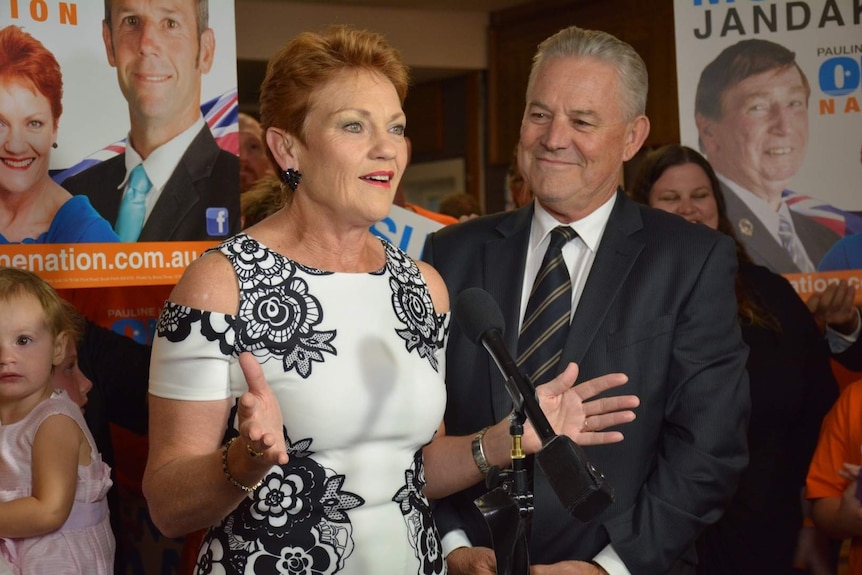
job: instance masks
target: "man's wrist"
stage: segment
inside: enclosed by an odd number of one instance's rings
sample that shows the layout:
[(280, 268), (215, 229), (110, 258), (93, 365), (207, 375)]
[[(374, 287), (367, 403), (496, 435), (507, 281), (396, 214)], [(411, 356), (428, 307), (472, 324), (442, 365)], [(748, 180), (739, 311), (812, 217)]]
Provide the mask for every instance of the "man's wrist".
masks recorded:
[(605, 570), (604, 567), (597, 562), (593, 560), (590, 560), (589, 563), (590, 564), (596, 568), (600, 574), (604, 575), (608, 575), (608, 571)]

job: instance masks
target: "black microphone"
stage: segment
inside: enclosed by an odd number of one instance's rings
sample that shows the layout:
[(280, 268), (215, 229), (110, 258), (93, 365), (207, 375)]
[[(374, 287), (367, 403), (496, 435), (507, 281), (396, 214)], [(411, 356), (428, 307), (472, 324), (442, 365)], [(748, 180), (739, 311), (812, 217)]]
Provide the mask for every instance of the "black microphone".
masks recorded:
[(537, 462), (545, 473), (560, 502), (573, 515), (583, 521), (588, 521), (605, 509), (613, 500), (613, 490), (604, 477), (587, 459), (582, 449), (566, 435), (556, 435), (539, 404), (533, 384), (518, 368), (506, 346), (502, 335), (505, 324), (500, 308), (489, 293), (480, 288), (468, 288), (457, 297), (453, 309), (453, 316), (464, 333), (470, 340), (486, 349), (506, 379), (506, 386), (516, 409), (523, 410), (539, 436), (542, 446), (535, 456)]
[(506, 379), (507, 388), (516, 408), (524, 411), (536, 430), (542, 443), (552, 438), (556, 434), (539, 406), (534, 386), (519, 369), (507, 348), (502, 336), (505, 326), (501, 310), (488, 292), (479, 288), (469, 288), (458, 296), (454, 305), (453, 314), (465, 335), (476, 344), (484, 346)]

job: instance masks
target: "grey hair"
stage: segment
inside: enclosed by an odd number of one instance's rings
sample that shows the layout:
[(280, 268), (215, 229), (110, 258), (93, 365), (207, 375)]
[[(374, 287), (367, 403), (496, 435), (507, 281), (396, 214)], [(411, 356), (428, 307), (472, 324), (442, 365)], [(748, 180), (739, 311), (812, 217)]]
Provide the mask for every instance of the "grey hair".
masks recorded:
[(576, 26), (571, 26), (560, 31), (546, 39), (540, 44), (534, 57), (528, 82), (527, 93), (532, 89), (540, 67), (546, 60), (557, 57), (591, 57), (613, 66), (617, 71), (623, 93), (623, 110), (629, 120), (645, 113), (648, 89), (648, 75), (645, 63), (631, 45), (603, 31), (582, 29)]

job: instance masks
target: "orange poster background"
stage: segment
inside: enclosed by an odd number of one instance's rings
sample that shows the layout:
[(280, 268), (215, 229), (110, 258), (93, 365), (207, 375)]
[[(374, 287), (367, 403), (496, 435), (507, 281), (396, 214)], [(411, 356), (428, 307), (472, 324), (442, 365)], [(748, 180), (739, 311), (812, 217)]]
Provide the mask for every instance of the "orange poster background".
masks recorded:
[(86, 288), (112, 286), (131, 286), (172, 285), (176, 283), (187, 265), (217, 243), (210, 241), (189, 242), (157, 242), (74, 244), (20, 244), (0, 246), (0, 266), (31, 270), (40, 275), (56, 289)]
[(836, 283), (842, 279), (847, 280), (849, 285), (856, 288), (855, 305), (862, 305), (862, 273), (862, 269), (850, 270), (805, 273), (783, 274), (786, 279), (792, 284), (794, 288), (803, 300), (807, 300), (812, 294), (824, 291), (829, 284)]

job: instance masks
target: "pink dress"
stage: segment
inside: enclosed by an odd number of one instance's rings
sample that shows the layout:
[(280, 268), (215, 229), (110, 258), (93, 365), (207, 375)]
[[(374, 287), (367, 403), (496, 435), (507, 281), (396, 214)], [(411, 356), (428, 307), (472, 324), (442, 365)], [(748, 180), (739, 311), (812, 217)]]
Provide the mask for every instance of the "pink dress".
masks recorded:
[(0, 424), (0, 501), (8, 501), (29, 496), (31, 492), (31, 455), (34, 438), (42, 422), (51, 415), (62, 414), (74, 420), (82, 430), (91, 448), (91, 463), (86, 466), (79, 466), (75, 499), (69, 518), (61, 528), (43, 536), (28, 538), (0, 538), (0, 573), (65, 575), (69, 574), (112, 575), (115, 541), (110, 525), (106, 494), (111, 484), (109, 465), (103, 462), (78, 406), (63, 392), (59, 392), (38, 405), (21, 421), (7, 425)]

